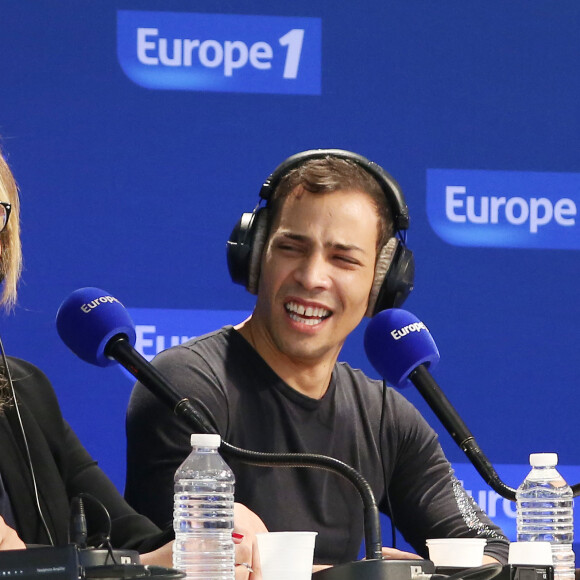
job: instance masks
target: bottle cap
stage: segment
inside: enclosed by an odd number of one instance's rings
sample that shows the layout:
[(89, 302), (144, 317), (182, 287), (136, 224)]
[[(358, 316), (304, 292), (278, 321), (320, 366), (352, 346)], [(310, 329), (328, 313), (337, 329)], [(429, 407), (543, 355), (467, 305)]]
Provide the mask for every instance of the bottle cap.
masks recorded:
[(529, 460), (531, 467), (541, 467), (556, 466), (558, 463), (558, 457), (557, 453), (534, 453), (529, 455)]
[(190, 440), (191, 446), (202, 447), (213, 447), (218, 448), (221, 443), (221, 436), (218, 434), (202, 434), (196, 433), (192, 434)]

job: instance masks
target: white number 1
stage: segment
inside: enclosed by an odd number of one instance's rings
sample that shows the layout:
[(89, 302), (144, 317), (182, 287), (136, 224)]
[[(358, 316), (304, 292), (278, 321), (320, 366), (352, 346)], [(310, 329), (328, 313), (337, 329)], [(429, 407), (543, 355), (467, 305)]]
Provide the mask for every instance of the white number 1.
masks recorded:
[(293, 29), (279, 39), (280, 45), (288, 47), (284, 69), (283, 78), (292, 79), (297, 78), (298, 69), (299, 65), (304, 35), (304, 29)]

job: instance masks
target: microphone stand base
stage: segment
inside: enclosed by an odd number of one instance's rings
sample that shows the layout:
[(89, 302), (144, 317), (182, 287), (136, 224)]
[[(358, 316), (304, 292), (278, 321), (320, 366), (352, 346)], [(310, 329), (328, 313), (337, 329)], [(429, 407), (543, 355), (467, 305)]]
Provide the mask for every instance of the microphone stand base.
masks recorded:
[(312, 580), (411, 580), (420, 574), (433, 574), (435, 571), (435, 565), (429, 560), (363, 560), (339, 565), (326, 569), (317, 572), (312, 575)]

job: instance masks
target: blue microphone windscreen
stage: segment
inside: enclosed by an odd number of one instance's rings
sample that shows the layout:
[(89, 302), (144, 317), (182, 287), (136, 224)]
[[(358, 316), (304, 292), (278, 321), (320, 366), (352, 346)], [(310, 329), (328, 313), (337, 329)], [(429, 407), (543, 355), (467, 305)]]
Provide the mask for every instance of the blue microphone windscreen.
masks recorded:
[(78, 356), (83, 360), (94, 365), (105, 367), (117, 363), (105, 355), (105, 348), (112, 337), (121, 334), (126, 336), (131, 344), (135, 343), (136, 336), (133, 322), (129, 314), (123, 305), (106, 291), (91, 286), (74, 291), (61, 305), (57, 313), (56, 320), (57, 331), (64, 343)]
[(408, 377), (410, 373), (420, 365), (424, 364), (432, 369), (440, 359), (439, 352), (431, 335), (424, 323), (411, 313), (402, 309), (393, 308), (381, 312), (374, 316), (369, 323), (365, 332), (364, 341), (365, 352), (369, 361), (378, 373), (391, 385), (401, 388), (409, 385)]

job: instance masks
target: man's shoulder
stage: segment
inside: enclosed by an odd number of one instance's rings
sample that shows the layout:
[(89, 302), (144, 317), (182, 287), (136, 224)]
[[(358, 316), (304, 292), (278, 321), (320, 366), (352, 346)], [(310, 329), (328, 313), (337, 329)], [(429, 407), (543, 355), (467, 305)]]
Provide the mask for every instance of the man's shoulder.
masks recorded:
[(160, 359), (171, 358), (183, 356), (187, 353), (201, 353), (205, 351), (210, 351), (221, 347), (225, 347), (235, 341), (234, 335), (237, 334), (233, 326), (229, 325), (198, 336), (193, 337), (178, 345), (175, 345), (159, 353), (155, 358)]
[(358, 368), (353, 367), (347, 362), (342, 361), (336, 363), (335, 370), (339, 379), (343, 380), (347, 380), (358, 386), (368, 385), (372, 385), (376, 387), (381, 385), (381, 382), (366, 375), (364, 371)]
[(208, 333), (192, 338), (181, 344), (172, 347), (158, 354), (154, 360), (156, 366), (166, 367), (179, 365), (196, 366), (204, 362), (210, 365), (218, 364), (221, 360), (231, 362), (237, 359), (246, 360), (248, 347), (241, 335), (232, 326), (228, 325)]
[(400, 409), (404, 409), (408, 412), (415, 412), (415, 407), (400, 393), (390, 386), (383, 387), (383, 381), (369, 377), (363, 370), (352, 367), (348, 362), (338, 362), (335, 367), (339, 384), (348, 386), (351, 390), (356, 392), (362, 399), (375, 401), (381, 399), (379, 404), (382, 405), (383, 393), (383, 388), (385, 388), (384, 398), (388, 407)]
[(210, 348), (220, 345), (226, 345), (231, 343), (236, 340), (237, 332), (232, 325), (227, 325), (220, 328), (204, 334), (190, 338), (188, 341), (184, 342), (178, 346), (191, 350)]

